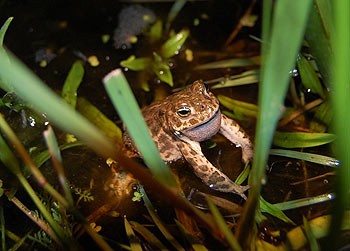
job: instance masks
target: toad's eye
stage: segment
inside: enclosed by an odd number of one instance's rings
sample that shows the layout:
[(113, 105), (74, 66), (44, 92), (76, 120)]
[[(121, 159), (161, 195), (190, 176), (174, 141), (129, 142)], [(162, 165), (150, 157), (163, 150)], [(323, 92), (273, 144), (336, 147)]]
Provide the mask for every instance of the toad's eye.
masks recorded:
[(186, 117), (190, 115), (191, 114), (191, 110), (190, 108), (186, 106), (183, 106), (179, 108), (176, 112), (180, 117)]

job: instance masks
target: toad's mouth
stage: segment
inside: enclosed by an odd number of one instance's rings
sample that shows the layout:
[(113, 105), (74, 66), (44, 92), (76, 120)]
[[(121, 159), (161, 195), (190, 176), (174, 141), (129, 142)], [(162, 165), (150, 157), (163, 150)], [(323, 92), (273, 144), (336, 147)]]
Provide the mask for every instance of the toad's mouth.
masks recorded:
[(181, 130), (181, 134), (185, 136), (194, 141), (200, 142), (208, 139), (217, 134), (220, 128), (221, 124), (221, 114), (220, 110), (218, 110), (211, 119), (195, 127), (189, 128), (182, 131)]

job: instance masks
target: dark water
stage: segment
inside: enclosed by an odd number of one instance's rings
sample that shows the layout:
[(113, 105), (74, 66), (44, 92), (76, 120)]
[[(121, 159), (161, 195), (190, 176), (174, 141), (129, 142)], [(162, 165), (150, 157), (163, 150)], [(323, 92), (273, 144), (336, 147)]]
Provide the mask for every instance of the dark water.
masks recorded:
[[(118, 26), (118, 13), (127, 3), (117, 1), (0, 1), (0, 25), (10, 16), (15, 17), (5, 37), (5, 45), (30, 67), (37, 75), (56, 91), (61, 89), (68, 71), (75, 60), (94, 55), (98, 57), (100, 64), (95, 68), (85, 62), (85, 77), (77, 95), (86, 98), (117, 124), (121, 125), (119, 118), (110, 103), (102, 86), (101, 79), (111, 70), (119, 67), (119, 62), (133, 54), (140, 55), (149, 55), (152, 49), (141, 36), (138, 43), (129, 50), (118, 50), (114, 48), (112, 39), (106, 43), (101, 42), (101, 36), (107, 34), (113, 37), (113, 30)], [(175, 87), (181, 87), (197, 79), (207, 80), (239, 72), (244, 69), (229, 69), (210, 71), (194, 71), (193, 67), (199, 63), (204, 63), (212, 60), (240, 55), (245, 57), (259, 54), (259, 43), (248, 39), (249, 34), (259, 36), (259, 21), (254, 29), (243, 28), (236, 39), (234, 46), (223, 54), (222, 46), (246, 8), (245, 0), (239, 1), (201, 1), (197, 3), (189, 2), (177, 18), (172, 27), (177, 31), (184, 27), (189, 28), (191, 35), (185, 46), (194, 52), (195, 58), (194, 62), (186, 62), (180, 57), (174, 60), (173, 72)], [(268, 183), (263, 189), (262, 194), (270, 203), (320, 194), (320, 188), (325, 193), (331, 190), (331, 181), (327, 178), (313, 182), (307, 188), (304, 184), (290, 185), (291, 183), (327, 172), (328, 168), (294, 160), (279, 158), (271, 158), (269, 162)], [(94, 187), (91, 191), (95, 197), (94, 202), (81, 202), (82, 211), (87, 214), (104, 204), (108, 198), (103, 187), (110, 173), (106, 163), (87, 149), (75, 149), (64, 154), (65, 166), (69, 167), (67, 174), (68, 178), (74, 181), (74, 185), (85, 188)], [(220, 137), (216, 137), (213, 141), (218, 145), (210, 150), (210, 144), (204, 144), (203, 149), (209, 160), (234, 179), (244, 167), (240, 160), (240, 152)], [(241, 203), (242, 202), (236, 195), (224, 195), (211, 191), (192, 174), (190, 167), (183, 163), (174, 167), (178, 172), (186, 193), (195, 188)], [(171, 93), (171, 88), (155, 79), (150, 80), (150, 92), (143, 92), (137, 84), (137, 74), (127, 71), (126, 75), (141, 106), (148, 104), (153, 100), (155, 90), (162, 88), (167, 93)], [(102, 234), (118, 242), (127, 243), (122, 227), (123, 217), (115, 218), (107, 217), (102, 220), (103, 229)], [(217, 94), (222, 94), (248, 102), (256, 103), (258, 89), (256, 85), (214, 91)], [(120, 213), (138, 221), (148, 223), (142, 215), (146, 213), (141, 203), (131, 203), (132, 192), (119, 209)], [(301, 215), (317, 216), (328, 209), (322, 205), (286, 213), (298, 224), (302, 221)], [(43, 68), (35, 60), (38, 51), (49, 49), (56, 56)], [(151, 7), (157, 16), (164, 19), (172, 4), (165, 3), (145, 4), (146, 7)], [(160, 212), (169, 222), (174, 217), (173, 213), (168, 214), (168, 206), (156, 201), (156, 205), (160, 207)], [(243, 121), (241, 124), (254, 139), (254, 121)], [(40, 132), (43, 128), (38, 128), (36, 139), (28, 139), (28, 147), (35, 142), (42, 145)], [(267, 224), (277, 228), (288, 229), (280, 222), (273, 219)], [(21, 216), (25, 222), (20, 223), (26, 226), (17, 234), (23, 234), (30, 229), (30, 222)], [(8, 208), (13, 208), (6, 203), (5, 209), (8, 222), (14, 222)], [(209, 18), (199, 18), (200, 22), (198, 26), (193, 25), (193, 20), (201, 16), (205, 13)], [(7, 115), (14, 121), (21, 121), (15, 114)], [(54, 177), (54, 173), (50, 172), (51, 166), (47, 164), (46, 172)], [(216, 246), (218, 244), (212, 239), (207, 246)], [(88, 237), (86, 241), (86, 247), (91, 244)], [(36, 134), (23, 129), (27, 133), (32, 136)], [(22, 128), (18, 125), (17, 132), (21, 132)], [(259, 4), (254, 12), (259, 13)], [(52, 182), (58, 182), (52, 177)], [(209, 56), (203, 52), (210, 52)]]

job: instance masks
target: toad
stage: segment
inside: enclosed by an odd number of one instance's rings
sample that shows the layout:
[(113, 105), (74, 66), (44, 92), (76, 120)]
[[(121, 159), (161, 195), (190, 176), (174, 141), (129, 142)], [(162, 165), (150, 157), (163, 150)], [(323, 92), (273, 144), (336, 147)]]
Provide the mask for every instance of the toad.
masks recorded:
[[(148, 106), (143, 108), (142, 112), (150, 133), (159, 150), (161, 158), (166, 162), (171, 162), (183, 158), (192, 166), (195, 174), (207, 185), (213, 189), (223, 192), (229, 192), (237, 194), (246, 199), (245, 192), (250, 186), (242, 186), (235, 183), (225, 174), (209, 162), (202, 152), (200, 142), (209, 139), (217, 133), (221, 134), (237, 146), (242, 148), (242, 159), (244, 163), (250, 162), (253, 157), (253, 145), (249, 137), (244, 130), (240, 127), (238, 123), (221, 113), (219, 107), (219, 102), (212, 92), (209, 91), (204, 83), (200, 81), (195, 81), (192, 85), (180, 91), (169, 96), (163, 100), (155, 102)], [(131, 157), (142, 157), (126, 131), (123, 136), (125, 145), (128, 150)]]

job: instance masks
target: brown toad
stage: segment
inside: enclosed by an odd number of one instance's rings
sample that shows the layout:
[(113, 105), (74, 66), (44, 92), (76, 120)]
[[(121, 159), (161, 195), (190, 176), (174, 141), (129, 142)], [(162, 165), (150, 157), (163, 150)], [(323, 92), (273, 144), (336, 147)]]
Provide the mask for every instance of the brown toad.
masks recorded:
[[(246, 199), (244, 192), (250, 187), (239, 185), (230, 180), (227, 176), (209, 162), (202, 152), (199, 142), (206, 140), (218, 133), (220, 133), (237, 146), (242, 147), (242, 158), (245, 164), (253, 159), (253, 144), (243, 129), (234, 121), (230, 119), (220, 112), (218, 99), (211, 93), (207, 90), (205, 85), (201, 81), (196, 81), (190, 86), (180, 91), (169, 96), (163, 100), (152, 104), (142, 109), (142, 113), (149, 128), (150, 133), (158, 148), (162, 159), (167, 162), (175, 161), (183, 157), (193, 168), (196, 175), (206, 184), (210, 187), (218, 191), (235, 193)], [(127, 148), (132, 152), (131, 156), (142, 157), (126, 131), (124, 134), (124, 141)]]

